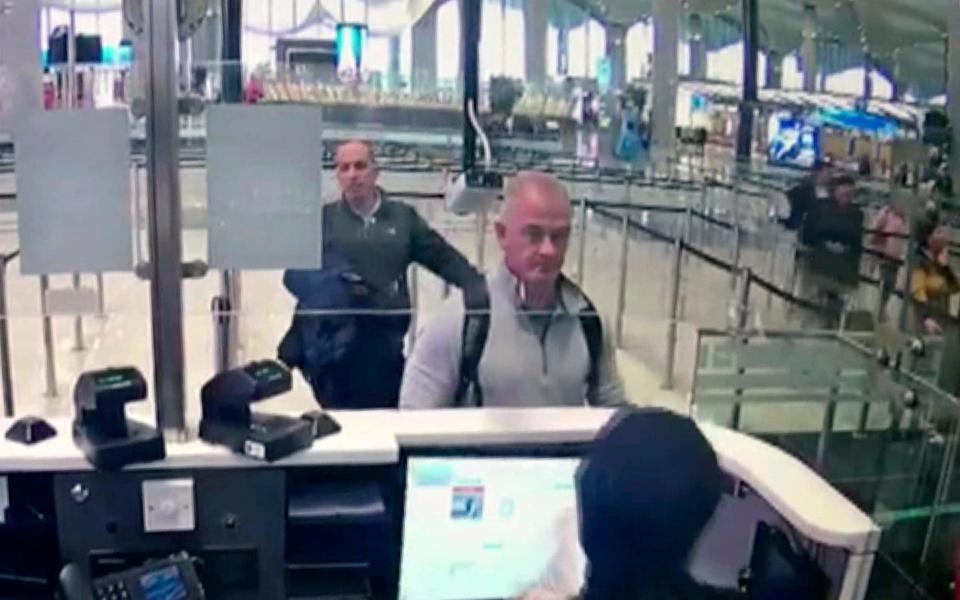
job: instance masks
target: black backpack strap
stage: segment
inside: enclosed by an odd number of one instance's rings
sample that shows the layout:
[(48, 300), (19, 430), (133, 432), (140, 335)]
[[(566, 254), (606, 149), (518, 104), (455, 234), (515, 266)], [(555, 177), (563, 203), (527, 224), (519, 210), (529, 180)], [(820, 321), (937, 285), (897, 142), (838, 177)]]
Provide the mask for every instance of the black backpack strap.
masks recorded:
[(472, 391), (473, 405), (479, 407), (483, 405), (482, 391), (479, 384), (479, 367), (490, 328), (490, 304), (489, 291), (484, 280), (471, 289), (464, 289), (464, 320), (462, 334), (461, 359), (458, 385), (454, 399), (454, 407), (466, 407)]
[(584, 295), (586, 305), (579, 315), (581, 326), (589, 352), (588, 390), (594, 390), (599, 382), (599, 365), (600, 357), (603, 351), (603, 330), (602, 321), (595, 307), (589, 299)]
[(589, 353), (589, 365), (587, 381), (588, 387), (588, 393), (596, 388), (599, 381), (599, 363), (604, 346), (603, 339), (603, 327), (602, 320), (595, 306), (586, 294), (573, 282), (563, 276), (563, 284), (570, 286), (577, 292), (582, 299), (584, 304), (578, 315)]

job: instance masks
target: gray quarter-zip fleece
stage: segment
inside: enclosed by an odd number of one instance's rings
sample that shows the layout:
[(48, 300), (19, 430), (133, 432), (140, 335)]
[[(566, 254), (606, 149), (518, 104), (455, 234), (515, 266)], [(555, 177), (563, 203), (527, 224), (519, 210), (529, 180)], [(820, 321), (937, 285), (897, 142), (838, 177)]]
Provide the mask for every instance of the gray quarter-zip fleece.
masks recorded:
[[(513, 277), (503, 264), (487, 277), (490, 294), (491, 316), (489, 333), (479, 365), (479, 379), (485, 407), (545, 407), (549, 406), (620, 405), (625, 403), (623, 386), (615, 364), (615, 357), (609, 335), (604, 335), (604, 343), (598, 366), (598, 382), (594, 389), (588, 391), (589, 352), (578, 314), (587, 302), (573, 286), (562, 285), (554, 311), (533, 313), (524, 310)], [(400, 394), (400, 408), (436, 408), (452, 406), (458, 383), (462, 351), (464, 304), (460, 295), (453, 295), (425, 325), (417, 338), (413, 353), (408, 359)]]

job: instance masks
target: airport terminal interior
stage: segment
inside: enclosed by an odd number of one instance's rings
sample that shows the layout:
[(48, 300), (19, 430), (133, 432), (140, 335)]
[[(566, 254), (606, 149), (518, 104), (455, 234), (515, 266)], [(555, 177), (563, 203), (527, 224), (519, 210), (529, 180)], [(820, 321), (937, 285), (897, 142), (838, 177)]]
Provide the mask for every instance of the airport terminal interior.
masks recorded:
[(960, 595), (960, 198), (960, 2), (943, 0), (0, 0), (0, 569), (1, 599), (639, 600), (643, 599), (952, 600)]

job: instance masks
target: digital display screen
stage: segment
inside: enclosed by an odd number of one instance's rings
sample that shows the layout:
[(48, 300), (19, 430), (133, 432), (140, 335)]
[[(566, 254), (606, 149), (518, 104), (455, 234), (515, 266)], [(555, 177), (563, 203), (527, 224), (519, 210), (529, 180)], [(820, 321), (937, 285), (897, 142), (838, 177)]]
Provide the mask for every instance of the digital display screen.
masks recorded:
[(139, 580), (141, 590), (146, 600), (188, 600), (188, 594), (184, 583), (177, 566), (170, 566), (142, 575)]
[(820, 156), (821, 151), (820, 136), (820, 127), (812, 122), (790, 114), (781, 113), (773, 116), (769, 124), (768, 135), (768, 162), (772, 164), (808, 168), (812, 168)]
[[(553, 559), (558, 553), (571, 550), (582, 555), (578, 565), (585, 562), (579, 547), (575, 484), (575, 475), (581, 460), (573, 458), (411, 458), (408, 463), (400, 585), (400, 600), (464, 600), (523, 597), (550, 579)], [(582, 583), (582, 572), (571, 575)]]

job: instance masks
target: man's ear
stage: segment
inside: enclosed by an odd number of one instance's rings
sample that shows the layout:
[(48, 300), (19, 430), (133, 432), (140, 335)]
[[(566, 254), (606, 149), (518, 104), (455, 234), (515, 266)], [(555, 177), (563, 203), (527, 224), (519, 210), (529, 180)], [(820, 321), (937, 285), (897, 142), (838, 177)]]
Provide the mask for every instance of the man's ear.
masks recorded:
[(506, 227), (499, 219), (494, 222), (494, 229), (497, 239), (502, 242), (505, 237), (506, 233)]

